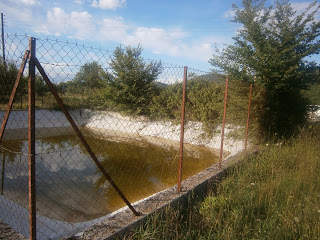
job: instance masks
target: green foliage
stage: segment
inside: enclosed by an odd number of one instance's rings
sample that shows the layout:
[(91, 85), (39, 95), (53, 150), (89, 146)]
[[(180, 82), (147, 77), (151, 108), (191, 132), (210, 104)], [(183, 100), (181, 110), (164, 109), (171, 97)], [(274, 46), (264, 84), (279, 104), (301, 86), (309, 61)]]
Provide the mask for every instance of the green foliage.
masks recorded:
[[(1, 85), (0, 92), (0, 103), (4, 104), (8, 104), (9, 98), (12, 92), (17, 76), (18, 72), (18, 68), (16, 66), (14, 62), (6, 62), (6, 64), (3, 64), (2, 58), (0, 57), (1, 64), (0, 65), (0, 87)], [(27, 98), (28, 88), (28, 79), (26, 76), (22, 76), (17, 89), (14, 101), (17, 103), (19, 102), (20, 104), (20, 108), (22, 108), (23, 102), (23, 98)]]
[(157, 119), (180, 119), (181, 115), (181, 111), (182, 91), (182, 84), (180, 83), (175, 83), (177, 84), (173, 84), (161, 89), (160, 94), (153, 97), (153, 103), (150, 110), (151, 117)]
[(310, 104), (315, 105), (320, 105), (320, 84), (312, 84), (308, 90), (303, 91), (303, 96), (309, 100)]
[[(169, 119), (179, 123), (181, 116), (182, 92), (182, 83), (177, 83), (170, 85), (163, 84), (155, 81), (162, 68), (161, 62), (152, 62), (146, 63), (141, 56), (142, 49), (139, 45), (136, 49), (129, 47), (125, 49), (117, 48), (114, 54), (110, 67), (113, 72), (106, 73), (95, 63), (87, 64), (81, 68), (81, 70), (73, 81), (58, 84), (57, 87), (59, 92), (64, 95), (64, 99), (68, 106), (72, 108), (77, 107), (82, 107), (94, 109), (105, 110), (119, 111), (126, 114), (141, 114), (148, 116), (152, 119)], [(187, 84), (186, 121), (197, 121), (202, 123), (203, 130), (209, 135), (213, 134), (216, 128), (222, 121), (225, 86), (225, 76), (213, 73), (199, 76), (194, 74), (191, 70), (188, 77)], [(235, 125), (245, 126), (247, 117), (247, 113), (249, 89), (249, 83), (230, 80), (229, 87), (227, 110), (227, 123)], [(263, 95), (263, 87), (255, 86), (253, 93), (250, 127), (251, 125), (250, 134), (254, 135), (258, 132), (257, 119), (261, 112), (261, 100)], [(90, 73), (85, 71), (89, 65), (92, 65), (96, 72), (100, 70), (100, 74), (92, 74), (89, 76), (102, 76), (98, 82), (103, 82), (102, 87), (84, 87), (80, 83), (79, 79), (89, 79), (85, 75)], [(243, 127), (232, 135), (242, 137), (244, 133)]]
[[(293, 133), (294, 127), (304, 122), (306, 114), (306, 103), (300, 93), (301, 89), (307, 88), (308, 83), (319, 80), (315, 64), (304, 61), (306, 57), (319, 52), (320, 47), (320, 43), (318, 39), (320, 26), (320, 22), (314, 20), (315, 14), (319, 11), (320, 5), (315, 1), (307, 8), (301, 14), (297, 15), (288, 1), (276, 1), (275, 7), (265, 7), (265, 1), (261, 0), (256, 1), (250, 0), (242, 0), (243, 9), (233, 5), (236, 15), (233, 21), (242, 25), (242, 29), (238, 35), (234, 38), (235, 44), (228, 47), (214, 55), (210, 62), (214, 66), (218, 67), (235, 79), (253, 82), (254, 78), (256, 83), (266, 88), (264, 106), (266, 110), (261, 116), (261, 126), (265, 133), (270, 133), (271, 136), (276, 133), (283, 136), (289, 136)], [(286, 119), (289, 119), (289, 124), (284, 124)], [(300, 104), (295, 106), (293, 109), (294, 104)]]
[(160, 73), (162, 66), (161, 62), (154, 62), (146, 63), (141, 56), (142, 49), (139, 45), (137, 48), (128, 47), (124, 50), (119, 47), (115, 50), (110, 65), (112, 72), (105, 72), (97, 62), (85, 63), (80, 69), (73, 80), (65, 83), (61, 83), (57, 86), (61, 94), (72, 93), (81, 94), (81, 99), (78, 99), (78, 103), (81, 102), (85, 104), (81, 107), (86, 107), (94, 109), (113, 110), (131, 114), (149, 114), (149, 108), (152, 101), (152, 97), (158, 94), (158, 89), (155, 80)]
[(7, 103), (11, 94), (14, 84), (18, 71), (18, 70), (14, 63), (11, 62), (4, 64), (2, 58), (0, 58), (1, 63), (0, 64), (0, 87), (1, 85), (0, 92), (0, 103)]
[[(212, 134), (214, 130), (222, 121), (224, 105), (225, 83), (221, 83), (221, 80), (215, 81), (204, 79), (200, 77), (196, 77), (187, 81), (186, 121), (197, 121), (202, 122), (204, 131), (208, 134)], [(182, 83), (175, 83), (177, 84), (170, 85), (162, 89), (159, 95), (153, 98), (153, 104), (150, 110), (152, 118), (159, 119), (171, 119), (179, 121), (181, 117), (182, 91)], [(228, 88), (227, 111), (226, 117), (229, 124), (245, 126), (247, 117), (248, 100), (249, 92), (249, 84), (237, 81), (230, 81)], [(258, 120), (261, 113), (262, 106), (260, 102), (263, 96), (263, 88), (256, 86), (253, 91), (251, 113), (250, 130), (253, 136), (258, 130)]]
[(35, 83), (36, 94), (40, 97), (41, 97), (42, 106), (44, 106), (44, 96), (50, 92), (49, 88), (44, 81), (42, 77), (38, 76), (36, 76)]
[[(156, 240), (169, 239), (188, 239), (192, 240), (197, 239), (210, 239), (199, 236), (199, 231), (203, 229), (201, 218), (199, 218), (199, 214), (192, 214), (194, 209), (190, 209), (190, 212), (186, 218), (180, 214), (179, 210), (168, 207), (161, 213), (156, 213), (150, 218), (149, 218), (145, 224), (140, 226), (136, 231), (132, 230), (132, 232), (127, 234), (124, 238), (121, 239), (127, 240), (150, 239)], [(196, 222), (197, 224), (195, 228)], [(120, 238), (116, 238), (119, 240)]]
[(112, 77), (109, 86), (109, 93), (108, 98), (112, 100), (118, 110), (136, 114), (148, 114), (152, 99), (157, 93), (158, 89), (155, 80), (161, 72), (162, 68), (161, 62), (152, 62), (147, 63), (141, 56), (142, 50), (141, 46), (134, 48), (129, 46), (125, 49), (118, 47), (115, 49), (110, 66), (112, 69)]
[(200, 202), (191, 199), (187, 209), (180, 211), (170, 208), (149, 218), (146, 223), (124, 238), (128, 240), (133, 239), (320, 239), (320, 211), (319, 207), (320, 195), (320, 176), (318, 172), (320, 165), (320, 149), (319, 145), (320, 135), (320, 127), (319, 123), (304, 129), (296, 139), (292, 139), (286, 143), (281, 142), (264, 147), (258, 155), (247, 157), (239, 164), (230, 169), (228, 176), (220, 183), (217, 190)]
[[(187, 121), (198, 121), (203, 123), (204, 130), (211, 135), (215, 127), (221, 122), (223, 111), (224, 90), (224, 86), (213, 81), (197, 78), (193, 78), (187, 81), (187, 90), (186, 88), (187, 95), (185, 115)], [(180, 120), (181, 118), (182, 94), (182, 83), (176, 83), (161, 90), (160, 94), (153, 99), (153, 105), (151, 108), (151, 117), (154, 118)]]
[(230, 239), (234, 238), (247, 239), (318, 239), (320, 235), (320, 227), (319, 206), (320, 194), (313, 194), (320, 191), (320, 177), (316, 170), (320, 165), (319, 157), (320, 149), (318, 143), (320, 139), (319, 129), (310, 134), (305, 129), (301, 136), (285, 145), (281, 143), (266, 147), (262, 153), (256, 157), (252, 157), (233, 169), (230, 176), (220, 184), (217, 194), (209, 196), (200, 206), (200, 213), (205, 220), (207, 227), (214, 232), (217, 239)]
[(188, 87), (187, 89), (188, 93), (187, 97), (186, 114), (187, 119), (198, 121), (204, 123), (204, 128), (211, 134), (213, 129), (218, 122), (221, 123), (223, 111), (224, 93), (223, 85), (210, 81), (193, 79), (188, 82)]
[(71, 86), (73, 86), (75, 90), (78, 90), (78, 93), (83, 93), (85, 89), (94, 89), (101, 88), (106, 86), (108, 81), (108, 76), (107, 74), (100, 65), (96, 62), (90, 62), (92, 63), (87, 63), (82, 66), (81, 66), (80, 70), (75, 76), (75, 77), (72, 82)]

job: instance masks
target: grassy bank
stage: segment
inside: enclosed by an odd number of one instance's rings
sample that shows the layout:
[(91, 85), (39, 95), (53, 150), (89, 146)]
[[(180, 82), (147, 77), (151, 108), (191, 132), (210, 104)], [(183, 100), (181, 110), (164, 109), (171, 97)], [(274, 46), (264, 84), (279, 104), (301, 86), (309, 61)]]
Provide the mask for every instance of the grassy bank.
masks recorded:
[(125, 239), (320, 239), (320, 176), (319, 172), (320, 166), (320, 124), (304, 129), (299, 136), (285, 143), (263, 146), (259, 154), (246, 159), (239, 165), (233, 168), (229, 176), (220, 184), (216, 193), (212, 193), (203, 201), (195, 203), (191, 201), (189, 208), (182, 212), (172, 209), (168, 209), (162, 213), (148, 219), (147, 223), (134, 232), (127, 235)]

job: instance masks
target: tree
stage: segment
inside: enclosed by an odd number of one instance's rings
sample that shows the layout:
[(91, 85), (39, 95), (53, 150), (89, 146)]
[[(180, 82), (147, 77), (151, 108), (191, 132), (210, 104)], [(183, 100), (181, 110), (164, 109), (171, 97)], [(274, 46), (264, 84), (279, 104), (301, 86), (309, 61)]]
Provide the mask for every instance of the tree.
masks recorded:
[[(0, 65), (0, 103), (8, 103), (9, 99), (10, 96), (13, 89), (14, 84), (18, 73), (18, 70), (14, 63), (10, 62), (6, 64), (1, 64)], [(2, 57), (0, 57), (0, 59), (1, 63), (3, 62)]]
[(24, 102), (27, 103), (28, 101), (28, 76), (22, 76), (22, 78), (19, 83), (15, 97), (15, 102), (21, 101), (20, 102), (20, 106), (21, 110), (23, 108), (23, 104)]
[(50, 90), (46, 83), (44, 81), (42, 77), (38, 75), (37, 75), (35, 79), (35, 85), (36, 85), (35, 89), (37, 94), (41, 99), (41, 104), (43, 108), (44, 105), (44, 97)]
[(300, 14), (294, 11), (288, 0), (276, 0), (275, 6), (265, 7), (265, 0), (242, 0), (243, 9), (233, 5), (235, 16), (233, 21), (242, 25), (237, 36), (233, 38), (235, 43), (216, 53), (210, 61), (212, 65), (221, 69), (231, 77), (239, 80), (252, 82), (256, 79), (255, 83), (264, 86), (265, 91), (264, 110), (262, 114), (260, 123), (264, 133), (270, 133), (269, 137), (277, 134), (281, 136), (290, 136), (298, 125), (304, 123), (307, 109), (307, 103), (301, 94), (301, 90), (307, 88), (309, 83), (319, 80), (313, 70), (317, 67), (315, 63), (306, 61), (306, 57), (319, 53), (320, 45), (319, 34), (320, 36), (320, 22), (314, 20), (315, 14), (319, 11), (320, 5), (315, 1)]
[(109, 95), (119, 110), (121, 110), (137, 114), (145, 114), (149, 113), (149, 106), (152, 102), (152, 97), (157, 93), (157, 87), (155, 81), (158, 76), (161, 72), (162, 67), (162, 63), (160, 62), (151, 61), (148, 63), (141, 57), (142, 49), (140, 45), (135, 48), (129, 46), (124, 49), (117, 47), (113, 55), (110, 65), (112, 69), (112, 76), (110, 86), (110, 91)]
[(94, 61), (94, 62), (84, 64), (80, 69), (73, 80), (74, 85), (75, 85), (79, 92), (83, 93), (85, 89), (91, 89), (89, 90), (105, 87), (107, 82), (107, 77), (106, 73), (103, 69), (98, 63)]

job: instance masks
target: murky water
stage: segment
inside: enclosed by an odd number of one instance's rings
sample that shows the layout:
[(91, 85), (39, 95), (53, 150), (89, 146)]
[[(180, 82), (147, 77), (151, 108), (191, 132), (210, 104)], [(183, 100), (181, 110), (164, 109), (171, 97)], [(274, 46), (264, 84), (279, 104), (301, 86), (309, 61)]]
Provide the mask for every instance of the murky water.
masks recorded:
[[(53, 219), (71, 222), (85, 221), (97, 218), (126, 205), (110, 185), (95, 165), (77, 137), (73, 135), (66, 136), (52, 137), (36, 140), (36, 173), (37, 205), (38, 213)], [(135, 140), (127, 138), (103, 138), (87, 131), (85, 135), (89, 144), (106, 170), (130, 202), (137, 201), (176, 184), (178, 177), (179, 144), (160, 139), (152, 143), (143, 139)], [(3, 142), (4, 150), (0, 150), (0, 162), (5, 161), (4, 169), (0, 163), (1, 172), (4, 179), (2, 183), (4, 196), (27, 208), (28, 204), (28, 161), (26, 140), (11, 140)], [(187, 145), (184, 147), (183, 180), (203, 170), (216, 162), (217, 158), (212, 149)]]

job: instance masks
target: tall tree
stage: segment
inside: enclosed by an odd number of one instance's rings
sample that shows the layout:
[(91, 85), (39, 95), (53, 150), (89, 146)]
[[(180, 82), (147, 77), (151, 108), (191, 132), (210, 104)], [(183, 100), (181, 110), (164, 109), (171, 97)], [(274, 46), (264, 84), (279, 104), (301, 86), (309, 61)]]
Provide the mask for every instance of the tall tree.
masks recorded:
[(115, 103), (119, 109), (133, 113), (140, 114), (148, 113), (148, 106), (152, 103), (152, 98), (156, 92), (157, 88), (155, 81), (158, 76), (161, 72), (162, 67), (162, 63), (153, 61), (147, 62), (141, 57), (142, 49), (140, 45), (135, 48), (129, 46), (124, 49), (118, 46), (115, 50), (113, 56), (110, 66), (112, 69), (112, 76), (110, 97)]
[(265, 94), (264, 111), (261, 115), (261, 126), (265, 133), (269, 133), (271, 137), (275, 134), (282, 136), (291, 136), (295, 127), (304, 122), (307, 110), (306, 106), (307, 102), (303, 98), (301, 94), (301, 90), (307, 88), (308, 83), (318, 80), (313, 73), (315, 68), (318, 68), (315, 63), (306, 61), (306, 57), (315, 54), (319, 53), (320, 47), (320, 22), (315, 20), (316, 13), (319, 12), (320, 5), (315, 1), (299, 14), (295, 11), (288, 0), (279, 0), (275, 1), (275, 6), (266, 7), (265, 0), (242, 0), (243, 7), (233, 6), (235, 13), (234, 22), (241, 24), (238, 35), (234, 39), (234, 44), (227, 47), (221, 51), (217, 51), (210, 61), (212, 65), (221, 69), (235, 79), (246, 81), (252, 81), (256, 78), (256, 83), (265, 86)]
[(107, 82), (107, 77), (106, 73), (103, 69), (98, 63), (94, 61), (95, 62), (86, 63), (82, 66), (81, 67), (79, 71), (75, 76), (73, 80), (74, 85), (75, 85), (77, 90), (83, 93), (84, 89), (95, 89), (103, 87), (105, 87)]

